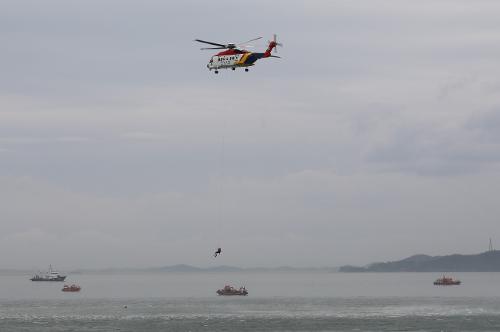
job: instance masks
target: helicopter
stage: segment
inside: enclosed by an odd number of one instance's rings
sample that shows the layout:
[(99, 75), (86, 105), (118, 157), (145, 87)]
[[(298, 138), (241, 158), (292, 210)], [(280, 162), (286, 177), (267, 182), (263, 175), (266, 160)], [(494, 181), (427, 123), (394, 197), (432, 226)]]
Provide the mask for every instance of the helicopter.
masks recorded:
[(195, 39), (195, 41), (215, 46), (217, 47), (205, 47), (200, 50), (206, 50), (218, 49), (225, 50), (213, 56), (212, 56), (207, 66), (210, 71), (214, 70), (215, 75), (219, 73), (219, 69), (227, 69), (231, 68), (233, 71), (240, 67), (244, 68), (247, 73), (249, 71), (248, 67), (255, 65), (255, 62), (260, 59), (269, 57), (280, 58), (279, 56), (273, 55), (271, 53), (272, 51), (276, 52), (276, 46), (283, 46), (282, 44), (277, 42), (277, 36), (274, 34), (273, 40), (268, 42), (268, 47), (264, 53), (251, 52), (243, 49), (239, 49), (238, 46), (243, 45), (260, 39), (263, 37), (258, 37), (239, 44), (231, 43), (224, 44), (207, 41), (199, 39)]

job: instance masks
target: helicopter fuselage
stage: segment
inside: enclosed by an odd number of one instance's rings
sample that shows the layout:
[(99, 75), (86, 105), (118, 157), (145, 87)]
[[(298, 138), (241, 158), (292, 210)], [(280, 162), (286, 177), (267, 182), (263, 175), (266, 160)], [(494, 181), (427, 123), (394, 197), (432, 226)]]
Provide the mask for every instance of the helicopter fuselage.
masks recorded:
[(219, 53), (213, 56), (212, 57), (206, 67), (210, 70), (226, 69), (230, 68), (234, 69), (238, 67), (246, 67), (253, 66), (258, 59), (266, 57), (266, 53), (258, 53), (250, 52), (243, 50), (234, 49), (230, 49)]
[[(239, 67), (245, 67), (245, 71), (249, 71), (247, 67), (253, 66), (257, 60), (264, 58), (275, 57), (280, 58), (275, 55), (271, 55), (271, 52), (276, 49), (276, 46), (282, 46), (276, 40), (276, 35), (274, 35), (274, 39), (269, 42), (267, 49), (263, 53), (251, 52), (241, 49), (236, 48), (236, 44), (232, 43), (226, 44), (221, 44), (203, 40), (195, 39), (195, 41), (215, 46), (218, 47), (202, 48), (202, 50), (211, 49), (226, 49), (223, 51), (218, 53), (212, 57), (207, 65), (207, 67), (211, 72), (213, 69), (216, 75), (220, 69), (225, 69), (230, 68), (234, 70)], [(257, 40), (263, 37), (259, 37), (252, 40)]]

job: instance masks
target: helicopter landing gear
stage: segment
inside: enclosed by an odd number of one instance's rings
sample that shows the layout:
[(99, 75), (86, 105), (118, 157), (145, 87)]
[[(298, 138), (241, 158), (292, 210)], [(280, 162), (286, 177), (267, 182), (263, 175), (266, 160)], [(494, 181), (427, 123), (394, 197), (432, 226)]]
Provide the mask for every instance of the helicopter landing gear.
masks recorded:
[(250, 70), (247, 68), (245, 68), (245, 72), (248, 72)]

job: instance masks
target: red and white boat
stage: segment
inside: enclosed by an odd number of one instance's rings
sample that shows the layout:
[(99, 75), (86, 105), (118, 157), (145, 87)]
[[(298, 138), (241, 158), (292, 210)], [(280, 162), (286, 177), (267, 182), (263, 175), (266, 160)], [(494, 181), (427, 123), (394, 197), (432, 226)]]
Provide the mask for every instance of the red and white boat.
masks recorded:
[(75, 284), (71, 284), (73, 285), (64, 285), (63, 289), (61, 290), (64, 292), (79, 292), (81, 289), (81, 287)]
[(461, 281), (450, 277), (446, 277), (444, 274), (443, 277), (438, 279), (434, 282), (434, 285), (440, 285), (444, 286), (453, 285), (460, 285), (461, 283)]
[(224, 296), (247, 296), (248, 294), (248, 292), (245, 287), (241, 287), (238, 289), (235, 288), (229, 285), (226, 285), (223, 289), (219, 289), (216, 293), (219, 295)]

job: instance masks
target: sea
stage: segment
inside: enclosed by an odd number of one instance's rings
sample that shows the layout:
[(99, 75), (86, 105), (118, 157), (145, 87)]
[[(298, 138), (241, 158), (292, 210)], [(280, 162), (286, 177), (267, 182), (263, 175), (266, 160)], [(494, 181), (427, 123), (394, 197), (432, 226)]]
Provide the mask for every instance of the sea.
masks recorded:
[[(31, 282), (28, 275), (0, 275), (0, 332), (37, 331), (43, 332), (72, 331), (293, 331), (500, 331), (500, 273), (454, 273), (453, 276), (463, 281), (461, 286), (434, 286), (433, 281), (439, 277), (440, 273), (338, 273), (313, 271), (303, 272), (153, 273), (103, 274), (70, 274), (66, 283), (78, 283), (83, 289), (78, 293), (65, 293), (61, 291), (63, 283), (53, 282)], [(225, 297), (216, 295), (216, 290), (222, 288), (226, 283), (236, 287), (245, 286), (249, 292), (248, 296)]]

